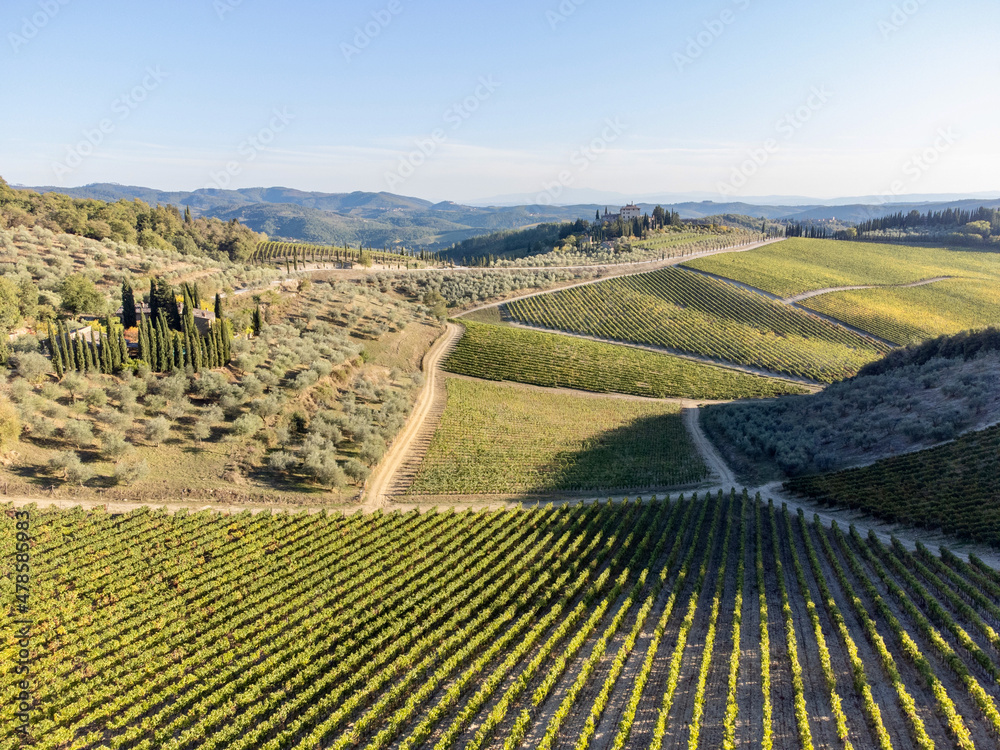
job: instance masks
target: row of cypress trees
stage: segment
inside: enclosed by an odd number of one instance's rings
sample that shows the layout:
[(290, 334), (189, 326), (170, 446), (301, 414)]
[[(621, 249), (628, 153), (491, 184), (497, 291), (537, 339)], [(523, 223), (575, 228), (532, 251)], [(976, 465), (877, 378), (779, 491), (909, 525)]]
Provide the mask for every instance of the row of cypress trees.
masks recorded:
[[(113, 321), (110, 316), (105, 319), (106, 334), (99, 336), (95, 330), (90, 340), (86, 340), (80, 335), (72, 337), (64, 321), (58, 321), (48, 326), (48, 348), (56, 375), (61, 378), (65, 372), (76, 371), (109, 374), (121, 370), (129, 357), (128, 350), (123, 327)], [(100, 338), (100, 344), (94, 339)]]
[(210, 323), (208, 333), (202, 336), (195, 323), (194, 310), (201, 305), (197, 288), (183, 284), (183, 312), (179, 309), (171, 286), (163, 279), (151, 281), (150, 298), (151, 316), (137, 315), (134, 292), (127, 279), (122, 285), (122, 316), (121, 323), (109, 316), (105, 321), (105, 332), (95, 332), (89, 341), (80, 336), (72, 337), (64, 321), (49, 325), (48, 347), (57, 377), (69, 371), (110, 374), (121, 370), (131, 361), (124, 333), (125, 328), (138, 328), (139, 358), (158, 373), (190, 367), (195, 371), (225, 366), (231, 361), (232, 325), (224, 318), (221, 296), (216, 293), (215, 304), (216, 320)]
[(149, 364), (151, 371), (163, 372), (190, 367), (197, 373), (201, 370), (222, 367), (228, 364), (231, 358), (232, 331), (229, 322), (223, 319), (211, 322), (207, 335), (202, 336), (195, 327), (193, 314), (186, 312), (184, 316), (184, 332), (172, 330), (162, 309), (154, 322), (143, 314), (138, 327), (139, 358)]

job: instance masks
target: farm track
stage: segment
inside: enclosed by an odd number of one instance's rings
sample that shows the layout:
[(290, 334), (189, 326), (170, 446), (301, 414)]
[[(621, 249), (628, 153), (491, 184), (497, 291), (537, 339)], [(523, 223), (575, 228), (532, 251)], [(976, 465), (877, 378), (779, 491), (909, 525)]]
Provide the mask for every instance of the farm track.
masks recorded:
[(461, 334), (461, 327), (449, 322), (444, 332), (425, 355), (422, 366), (424, 384), (404, 428), (395, 439), (372, 477), (364, 499), (364, 505), (373, 509), (386, 506), (386, 498), (398, 483), (405, 483), (405, 476), (397, 479), (397, 474), (402, 469), (411, 467), (411, 451), (417, 451), (413, 455), (417, 464), (422, 457), (421, 450), (425, 452), (432, 436), (435, 416), (439, 419), (443, 411), (442, 394), (437, 385), (442, 376), (438, 365), (458, 340)]
[(950, 276), (939, 276), (904, 284), (861, 285), (827, 288), (809, 291), (801, 294), (786, 298), (780, 300), (788, 304), (796, 303), (809, 298), (835, 292), (868, 289), (891, 288), (911, 288), (918, 287), (954, 278)]

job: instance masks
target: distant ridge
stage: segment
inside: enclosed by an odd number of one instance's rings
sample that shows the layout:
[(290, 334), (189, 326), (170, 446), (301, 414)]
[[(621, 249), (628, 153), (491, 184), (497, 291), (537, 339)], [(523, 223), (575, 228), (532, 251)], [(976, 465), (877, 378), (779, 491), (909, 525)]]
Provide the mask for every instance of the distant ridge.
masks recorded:
[(900, 212), (954, 209), (1000, 208), (1000, 193), (959, 196), (908, 195), (905, 202), (881, 203), (877, 196), (811, 202), (808, 198), (789, 197), (786, 203), (776, 203), (781, 197), (768, 197), (750, 201), (678, 200), (688, 196), (665, 194), (656, 199), (649, 196), (620, 196), (617, 201), (595, 200), (617, 194), (587, 190), (567, 190), (561, 199), (580, 197), (582, 202), (553, 206), (535, 196), (528, 202), (467, 205), (451, 201), (436, 202), (385, 192), (324, 193), (277, 186), (225, 190), (204, 188), (192, 191), (163, 191), (148, 187), (98, 183), (72, 188), (49, 186), (22, 188), (44, 192), (55, 192), (78, 198), (112, 201), (138, 199), (150, 204), (169, 204), (182, 208), (188, 205), (195, 214), (235, 220), (275, 238), (320, 243), (383, 246), (397, 243), (439, 249), (470, 237), (503, 230), (518, 229), (540, 223), (592, 219), (597, 211), (635, 201), (645, 214), (659, 204), (677, 211), (684, 220), (727, 215), (743, 215), (777, 221), (817, 222), (834, 220), (849, 224)]

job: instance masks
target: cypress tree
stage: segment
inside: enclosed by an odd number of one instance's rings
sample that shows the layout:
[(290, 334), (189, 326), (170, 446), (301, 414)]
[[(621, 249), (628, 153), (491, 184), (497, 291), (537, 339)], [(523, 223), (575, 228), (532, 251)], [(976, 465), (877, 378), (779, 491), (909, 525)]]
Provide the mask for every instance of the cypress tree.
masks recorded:
[(217, 357), (215, 344), (214, 331), (210, 330), (209, 335), (206, 339), (206, 367), (209, 369), (217, 367)]
[(217, 292), (215, 296), (214, 310), (217, 321), (222, 321), (224, 311), (223, 310), (223, 305), (222, 301), (221, 294)]
[(222, 366), (227, 366), (231, 359), (231, 349), (232, 331), (231, 324), (228, 320), (224, 320), (219, 324), (223, 327), (221, 333), (223, 346), (222, 347)]
[(69, 337), (68, 328), (64, 321), (59, 321), (58, 325), (60, 332), (60, 337), (65, 359), (65, 366), (66, 370), (78, 370), (78, 365), (75, 356), (75, 352)]
[(58, 378), (62, 379), (64, 372), (64, 364), (61, 350), (58, 339), (55, 335), (51, 322), (48, 324), (49, 342), (50, 350), (55, 372)]
[(150, 278), (149, 306), (150, 308), (149, 316), (151, 320), (155, 321), (157, 318), (160, 306), (159, 300), (157, 292), (157, 287), (155, 279)]
[(181, 335), (175, 332), (172, 336), (172, 356), (175, 369), (184, 369), (184, 361), (182, 349), (182, 339)]
[(259, 336), (263, 325), (263, 317), (259, 303), (255, 309), (252, 319), (252, 327), (254, 336)]
[(170, 337), (170, 329), (167, 323), (166, 315), (161, 309), (156, 327), (157, 329), (158, 346), (159, 350), (158, 355), (161, 372), (167, 371), (171, 366), (172, 356), (171, 358), (169, 348), (171, 344)]
[(75, 354), (78, 365), (78, 369), (82, 372), (87, 373), (91, 368), (88, 363), (85, 349), (82, 342), (82, 338), (79, 334), (74, 338)]
[(103, 339), (102, 340), (100, 345), (97, 349), (97, 357), (99, 361), (99, 369), (102, 374), (110, 374), (111, 370), (109, 356), (109, 348)]
[(136, 327), (137, 324), (134, 293), (130, 283), (127, 279), (122, 281), (122, 323), (125, 328), (129, 328)]
[(150, 362), (150, 346), (148, 330), (148, 319), (143, 315), (138, 328), (138, 336), (139, 358), (149, 364)]

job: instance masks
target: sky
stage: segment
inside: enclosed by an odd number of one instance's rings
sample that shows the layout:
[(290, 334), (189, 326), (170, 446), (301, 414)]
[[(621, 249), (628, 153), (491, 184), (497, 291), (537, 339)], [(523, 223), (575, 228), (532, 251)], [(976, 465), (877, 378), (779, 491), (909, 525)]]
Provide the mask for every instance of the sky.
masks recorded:
[(12, 184), (70, 186), (110, 181), (169, 190), (279, 186), (327, 192), (380, 191), (463, 203), (514, 193), (557, 204), (586, 189), (627, 194), (707, 194), (719, 199), (770, 195), (819, 197), (1000, 191), (1000, 101), (994, 83), (1000, 70), (1000, 4), (993, 0), (841, 0), (837, 4), (781, 0), (635, 0), (485, 0), (360, 0), (349, 2), (237, 0), (5, 0), (0, 15), (0, 175)]

